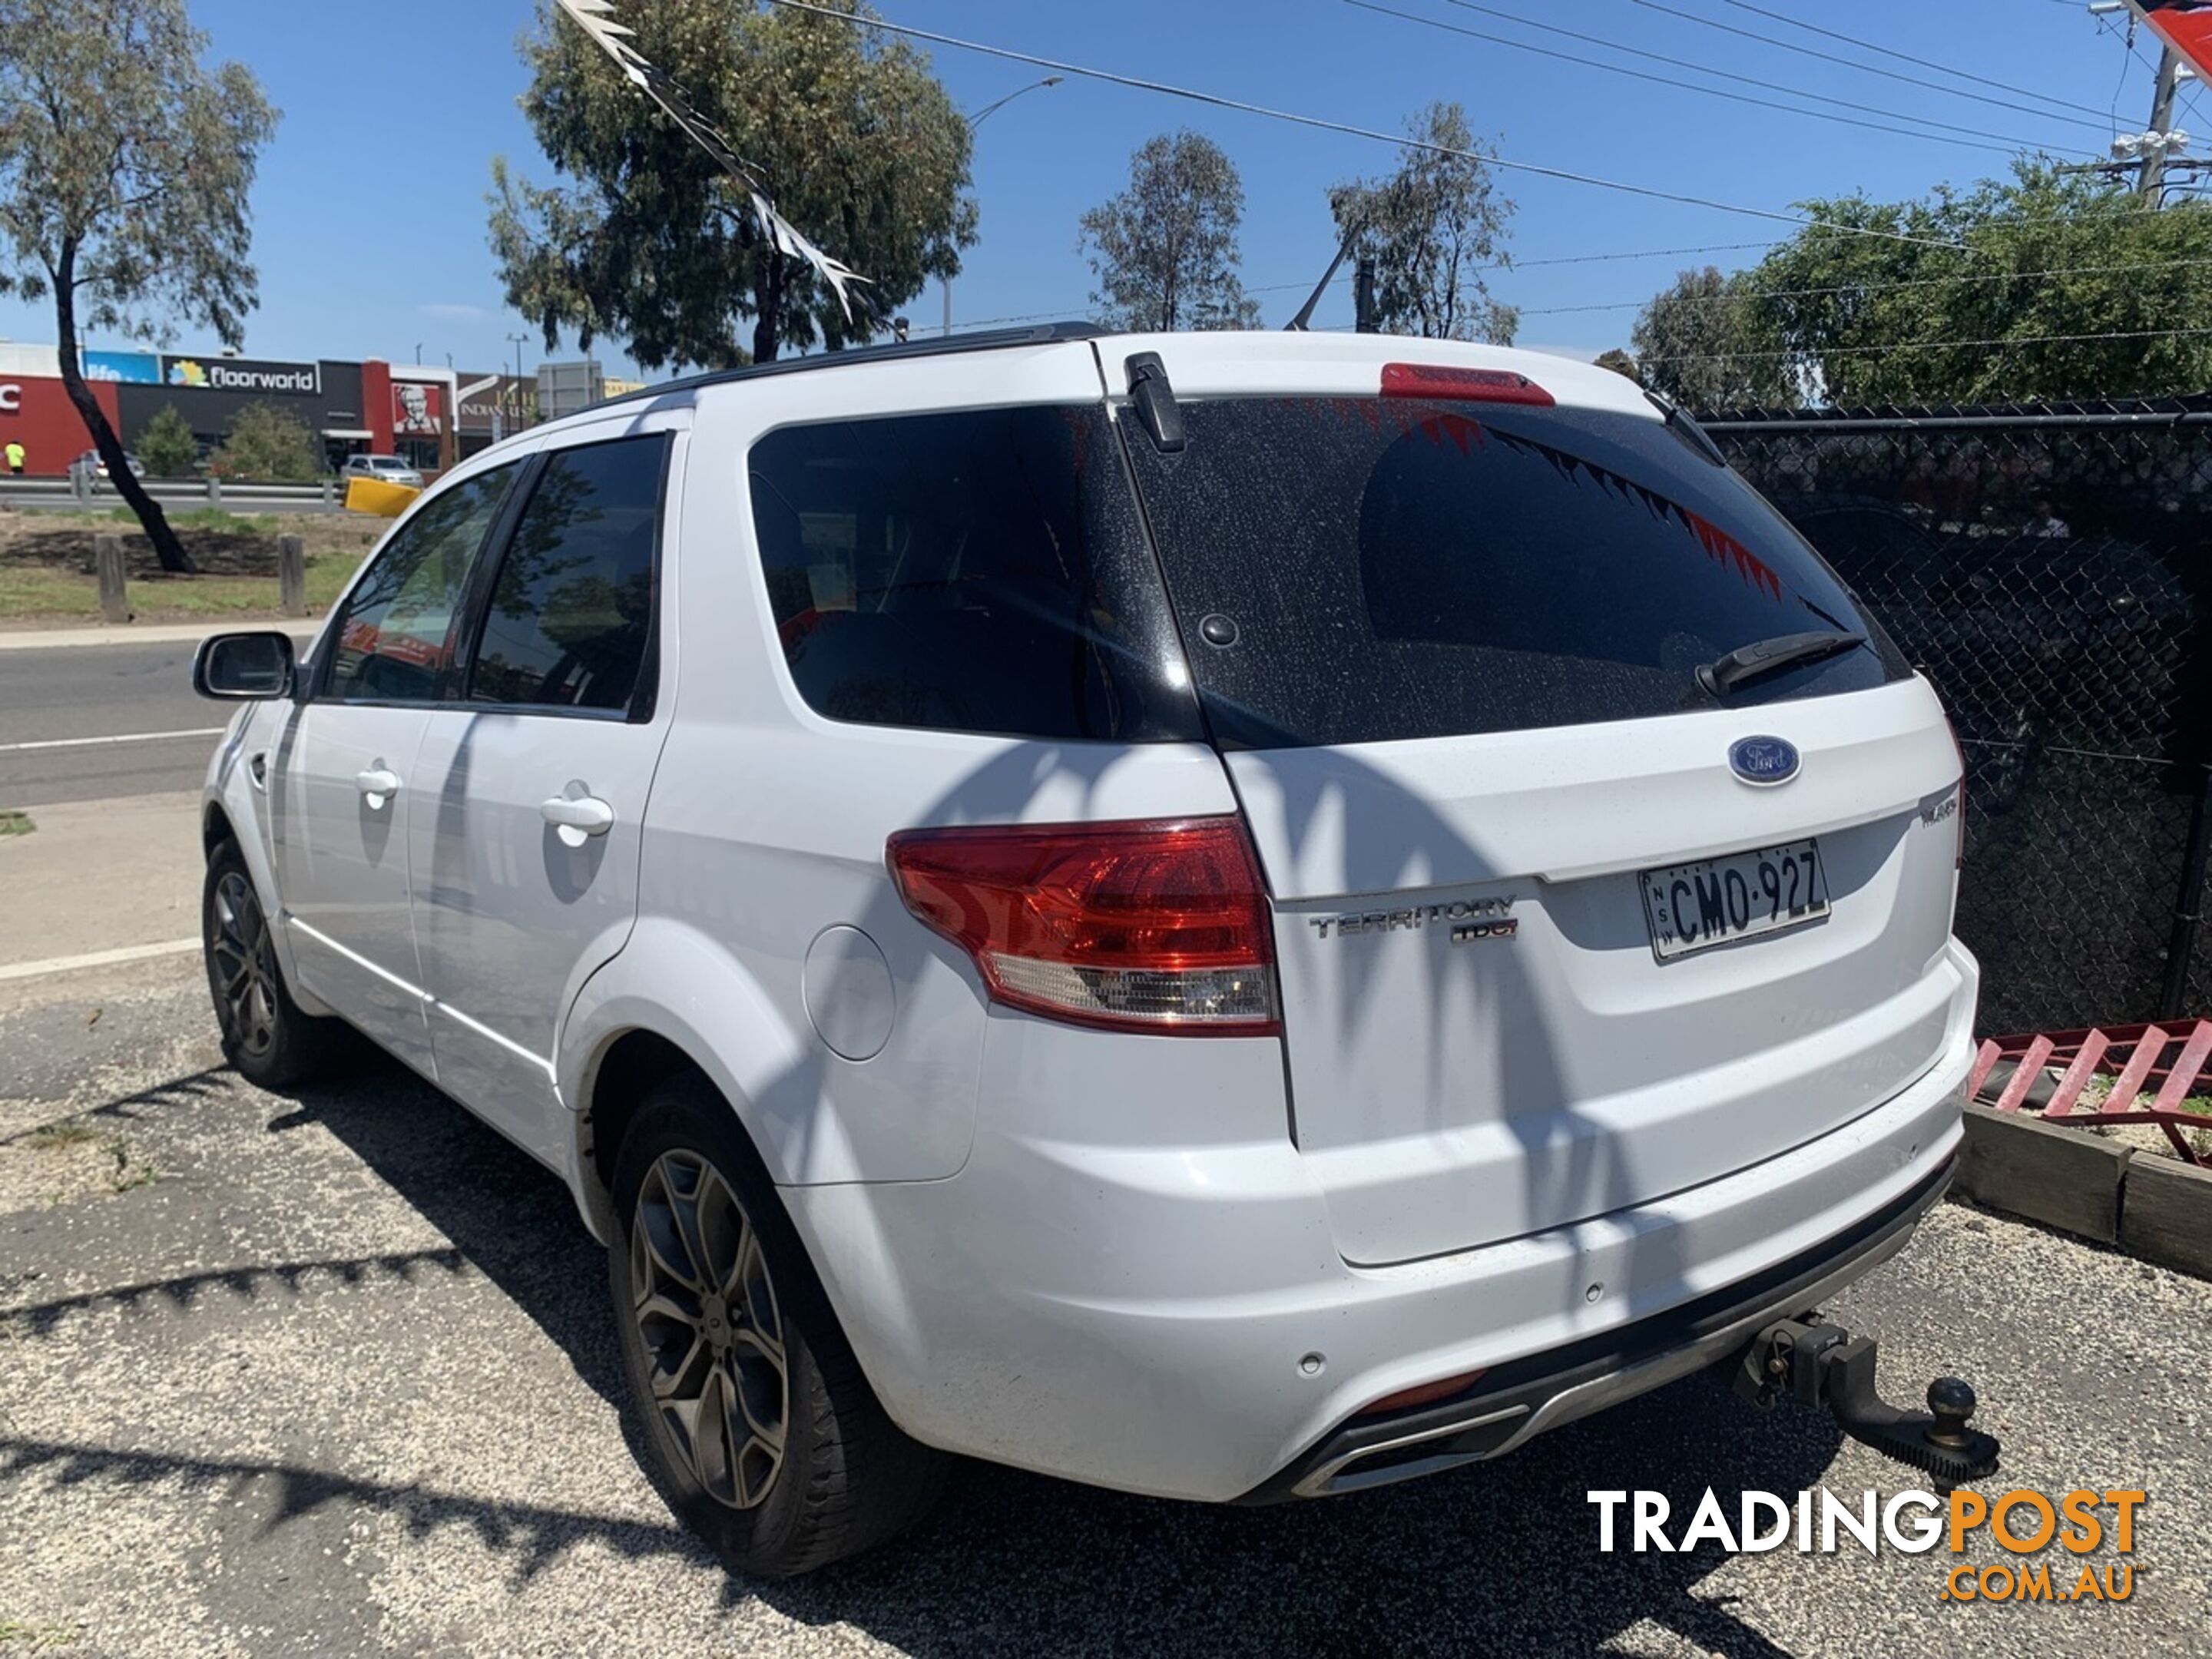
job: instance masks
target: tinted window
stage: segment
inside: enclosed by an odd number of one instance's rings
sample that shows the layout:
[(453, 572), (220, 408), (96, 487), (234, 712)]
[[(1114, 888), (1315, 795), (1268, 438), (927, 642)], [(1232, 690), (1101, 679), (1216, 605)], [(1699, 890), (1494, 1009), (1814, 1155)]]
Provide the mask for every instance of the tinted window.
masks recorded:
[(1727, 698), (1729, 707), (1871, 687), (1909, 672), (1807, 544), (1738, 476), (1708, 461), (1659, 421), (1619, 414), (1371, 398), (1284, 398), (1188, 403), (1187, 451), (1163, 457), (1139, 435), (1128, 445), (1187, 636), (1216, 611), (1237, 625), (1229, 648), (1200, 647), (1193, 666), (1218, 737), (1235, 747), (1340, 744), (1627, 720), (1713, 706), (1692, 670), (1740, 646), (1783, 635), (1837, 629), (1869, 635), (1874, 646), (1741, 683)]
[(654, 562), (665, 438), (653, 435), (555, 453), (541, 471), (503, 555), (486, 607), (470, 680), (471, 698), (495, 703), (620, 711), (629, 706), (646, 656), (653, 609)]
[(428, 500), (375, 556), (368, 570), (354, 589), (329, 637), (336, 641), (323, 695), (340, 700), (428, 700), (436, 696), (439, 680), (450, 659), (450, 635), (471, 562), (495, 516), (516, 469), (510, 466), (480, 474)]
[(1060, 738), (1182, 739), (1200, 732), (1156, 568), (1141, 534), (1121, 458), (1101, 406), (952, 412), (787, 428), (761, 440), (750, 459), (754, 525), (782, 647), (799, 694), (817, 712), (840, 720)]

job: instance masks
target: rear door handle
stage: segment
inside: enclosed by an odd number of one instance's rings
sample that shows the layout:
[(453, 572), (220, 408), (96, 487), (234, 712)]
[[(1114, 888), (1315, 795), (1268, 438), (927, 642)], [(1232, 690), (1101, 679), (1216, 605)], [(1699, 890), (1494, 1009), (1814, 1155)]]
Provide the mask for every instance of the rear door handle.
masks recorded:
[(400, 787), (400, 780), (395, 773), (385, 768), (376, 767), (357, 772), (356, 781), (360, 793), (368, 799), (372, 807), (380, 806), (384, 800), (396, 794)]
[(579, 832), (582, 836), (604, 836), (614, 824), (616, 814), (611, 805), (596, 797), (587, 795), (580, 797), (558, 796), (544, 800), (539, 810), (542, 818), (548, 823), (565, 831)]

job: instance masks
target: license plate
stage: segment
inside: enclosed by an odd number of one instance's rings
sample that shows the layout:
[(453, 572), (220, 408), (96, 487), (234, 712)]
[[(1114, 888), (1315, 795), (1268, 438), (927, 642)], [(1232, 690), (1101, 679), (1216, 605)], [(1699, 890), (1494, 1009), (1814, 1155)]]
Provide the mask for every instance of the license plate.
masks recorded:
[(1733, 942), (1790, 929), (1827, 916), (1830, 908), (1824, 865), (1814, 840), (1808, 839), (1686, 865), (1639, 872), (1644, 911), (1655, 957), (1662, 961)]

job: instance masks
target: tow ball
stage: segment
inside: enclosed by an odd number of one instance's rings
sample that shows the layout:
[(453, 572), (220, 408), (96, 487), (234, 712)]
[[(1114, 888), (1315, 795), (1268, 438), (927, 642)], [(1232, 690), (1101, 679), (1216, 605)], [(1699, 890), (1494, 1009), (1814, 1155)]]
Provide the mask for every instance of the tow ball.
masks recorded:
[(1808, 1407), (1827, 1409), (1847, 1434), (1888, 1458), (1919, 1468), (1943, 1492), (1996, 1473), (2000, 1448), (1998, 1439), (1968, 1425), (1977, 1405), (1975, 1391), (1964, 1379), (1939, 1376), (1927, 1389), (1928, 1412), (1902, 1410), (1881, 1400), (1876, 1387), (1877, 1341), (1825, 1323), (1784, 1320), (1765, 1328), (1745, 1350), (1734, 1384), (1736, 1394), (1764, 1410), (1784, 1397)]

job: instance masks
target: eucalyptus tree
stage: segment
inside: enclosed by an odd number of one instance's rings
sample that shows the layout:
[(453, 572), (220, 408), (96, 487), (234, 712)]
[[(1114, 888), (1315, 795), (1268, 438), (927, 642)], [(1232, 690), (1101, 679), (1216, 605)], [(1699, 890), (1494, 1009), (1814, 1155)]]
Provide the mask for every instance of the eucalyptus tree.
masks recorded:
[(1511, 344), (1517, 331), (1518, 311), (1492, 298), (1485, 273), (1510, 266), (1509, 226), (1516, 204), (1498, 189), (1462, 105), (1439, 100), (1408, 121), (1409, 139), (1392, 174), (1339, 185), (1329, 193), (1340, 236), (1373, 264), (1373, 321), (1378, 331)]
[(1243, 189), (1237, 168), (1219, 147), (1200, 134), (1185, 131), (1150, 139), (1132, 155), (1129, 187), (1081, 216), (1079, 249), (1087, 253), (1098, 284), (1091, 300), (1101, 319), (1112, 327), (1139, 331), (1256, 328), (1260, 308), (1244, 294), (1238, 274)]
[[(888, 331), (894, 313), (933, 280), (957, 274), (960, 250), (975, 240), (976, 208), (968, 195), (970, 130), (920, 52), (853, 21), (738, 0), (634, 0), (615, 11), (635, 53), (680, 89), (692, 111), (757, 177), (781, 215), (862, 277), (849, 313), (829, 283), (764, 234), (746, 191), (684, 128), (657, 108), (587, 34), (548, 2), (521, 51), (532, 78), (520, 106), (561, 183), (540, 186), (495, 160), (489, 235), (509, 302), (542, 327), (550, 349), (565, 327), (589, 342), (611, 334), (643, 365), (723, 367), (821, 344), (835, 349)], [(825, 0), (859, 19), (873, 15), (859, 0)]]
[(190, 573), (195, 566), (161, 508), (131, 472), (120, 441), (83, 378), (79, 352), (82, 330), (165, 343), (180, 322), (209, 330), (234, 349), (243, 343), (245, 317), (258, 301), (247, 200), (259, 157), (277, 118), (254, 76), (238, 63), (204, 64), (208, 39), (191, 25), (183, 0), (0, 0), (0, 293), (52, 301), (62, 380), (114, 487), (140, 520), (164, 569)]

